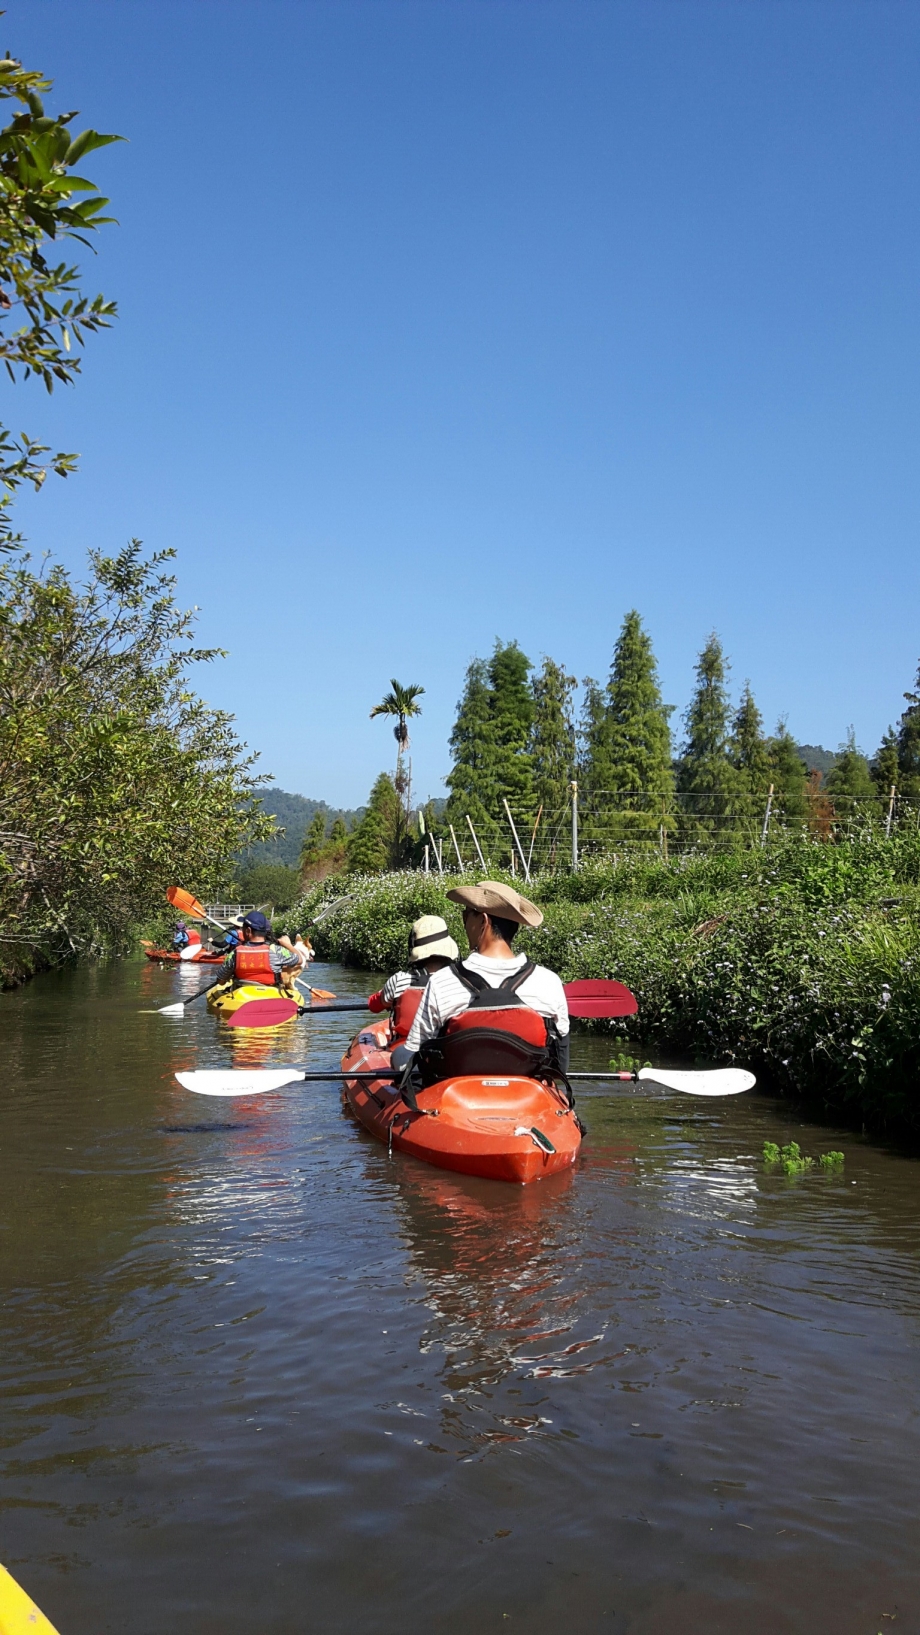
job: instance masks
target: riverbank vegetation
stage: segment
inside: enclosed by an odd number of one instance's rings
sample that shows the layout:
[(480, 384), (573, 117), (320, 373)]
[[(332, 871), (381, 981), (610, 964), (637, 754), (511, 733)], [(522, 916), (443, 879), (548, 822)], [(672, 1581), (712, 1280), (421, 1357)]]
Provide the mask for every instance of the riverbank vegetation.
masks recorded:
[[(546, 925), (521, 935), (519, 945), (566, 979), (612, 977), (626, 982), (639, 998), (639, 1015), (628, 1022), (629, 1041), (707, 1060), (736, 1060), (751, 1067), (777, 1090), (807, 1099), (835, 1117), (876, 1129), (920, 1134), (920, 834), (903, 830), (888, 840), (877, 828), (830, 844), (809, 836), (780, 839), (763, 850), (671, 857), (638, 854), (536, 878), (529, 892), (545, 909)], [(444, 895), (451, 881), (409, 872), (349, 879), (352, 901), (310, 932), (321, 955), (375, 971), (396, 969), (403, 963), (407, 925), (422, 912), (444, 913), (463, 948), (459, 911)], [(294, 911), (301, 925), (342, 888), (331, 880), (313, 888)]]
[[(218, 655), (192, 646), (193, 617), (176, 606), (167, 550), (145, 558), (136, 540), (114, 556), (91, 551), (85, 582), (47, 562), (36, 572), (11, 526), (10, 504), (23, 483), (39, 490), (49, 471), (68, 476), (77, 456), (50, 450), (24, 434), (17, 439), (0, 426), (0, 804), (0, 982), (9, 983), (68, 955), (123, 948), (133, 928), (161, 907), (165, 884), (191, 879), (203, 895), (227, 886), (233, 855), (274, 827), (253, 799), (252, 761), (233, 734), (231, 717), (206, 705), (189, 686), (189, 668)], [(79, 267), (51, 258), (63, 239), (83, 244), (105, 222), (107, 201), (77, 169), (87, 155), (120, 139), (89, 129), (72, 134), (73, 113), (50, 115), (42, 100), (52, 86), (43, 75), (8, 57), (0, 61), (0, 99), (14, 103), (13, 117), (0, 133), (0, 353), (10, 380), (35, 378), (48, 390), (76, 379), (86, 338), (113, 322), (114, 302), (82, 292)]]
[(219, 895), (229, 882), (233, 853), (271, 827), (254, 798), (251, 760), (233, 733), (231, 717), (206, 705), (189, 687), (188, 668), (217, 655), (190, 645), (193, 617), (176, 606), (165, 553), (145, 559), (136, 541), (113, 559), (93, 553), (87, 581), (80, 585), (60, 566), (35, 573), (27, 561), (15, 556), (0, 571), (0, 946), (7, 975), (68, 955), (123, 947), (131, 929), (161, 907), (165, 882), (193, 880), (199, 893)]

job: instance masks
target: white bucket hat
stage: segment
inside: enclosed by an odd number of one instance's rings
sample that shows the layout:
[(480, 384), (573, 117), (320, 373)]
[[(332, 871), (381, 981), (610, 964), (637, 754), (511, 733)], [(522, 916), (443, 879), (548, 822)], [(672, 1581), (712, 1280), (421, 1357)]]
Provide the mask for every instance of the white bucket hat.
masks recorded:
[(413, 924), (410, 931), (408, 957), (410, 964), (419, 964), (433, 957), (441, 957), (451, 960), (459, 959), (459, 949), (454, 939), (450, 936), (446, 922), (442, 917), (434, 915), (424, 915)]

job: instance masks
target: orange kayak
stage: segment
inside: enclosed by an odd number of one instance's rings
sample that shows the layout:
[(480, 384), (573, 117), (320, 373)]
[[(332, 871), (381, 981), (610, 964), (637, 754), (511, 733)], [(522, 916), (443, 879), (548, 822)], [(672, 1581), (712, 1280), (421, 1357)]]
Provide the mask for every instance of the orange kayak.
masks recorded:
[(418, 1112), (408, 1106), (390, 1079), (376, 1081), (349, 1079), (348, 1073), (385, 1071), (390, 1064), (387, 1021), (363, 1028), (342, 1058), (345, 1101), (365, 1128), (396, 1151), (445, 1169), (523, 1185), (573, 1167), (581, 1144), (581, 1128), (563, 1093), (551, 1084), (521, 1076), (462, 1076), (440, 1082), (417, 1092)]
[(207, 953), (203, 949), (183, 961), (177, 951), (154, 948), (145, 948), (145, 956), (152, 961), (189, 964), (203, 964), (210, 965), (222, 963), (226, 956), (222, 953)]

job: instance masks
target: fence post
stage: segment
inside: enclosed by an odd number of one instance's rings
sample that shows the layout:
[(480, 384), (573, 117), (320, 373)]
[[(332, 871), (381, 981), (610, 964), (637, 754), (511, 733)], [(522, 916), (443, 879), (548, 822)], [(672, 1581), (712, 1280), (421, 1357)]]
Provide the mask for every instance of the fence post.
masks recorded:
[(507, 799), (503, 796), (503, 802), (521, 862), (525, 878), (528, 883), (530, 882), (530, 875), (528, 865), (517, 832)]
[(466, 820), (471, 833), (479, 860), (484, 873), (487, 872), (487, 868), (476, 833), (470, 815), (466, 814)]
[(765, 847), (767, 836), (771, 812), (774, 787), (772, 783), (769, 787), (768, 795), (761, 837), (761, 847)]
[(886, 820), (885, 829), (886, 838), (890, 838), (891, 829), (895, 805), (896, 793), (896, 785), (891, 785), (888, 809)]
[(424, 872), (427, 876), (430, 871), (429, 846), (426, 840), (424, 851)]
[(464, 873), (464, 866), (453, 825), (449, 823), (449, 828), (460, 871)]
[(572, 780), (570, 787), (572, 795), (572, 870), (577, 872), (579, 865), (578, 816), (578, 785), (576, 780)]

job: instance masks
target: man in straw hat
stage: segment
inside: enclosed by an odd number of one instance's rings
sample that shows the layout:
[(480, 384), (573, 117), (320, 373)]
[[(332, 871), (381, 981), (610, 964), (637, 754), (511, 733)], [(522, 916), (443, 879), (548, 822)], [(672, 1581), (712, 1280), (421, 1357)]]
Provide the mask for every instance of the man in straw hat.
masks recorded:
[[(505, 883), (484, 881), (474, 886), (459, 886), (448, 891), (448, 897), (462, 906), (465, 931), (471, 952), (462, 963), (442, 969), (430, 978), (405, 1046), (393, 1060), (397, 1067), (438, 1035), (446, 1023), (469, 1008), (480, 986), (497, 989), (519, 972), (522, 978), (515, 990), (520, 1003), (542, 1016), (555, 1036), (557, 1057), (563, 1070), (567, 1066), (569, 1018), (564, 988), (558, 976), (547, 968), (531, 963), (523, 952), (516, 955), (511, 945), (520, 925), (540, 927), (544, 914), (531, 902)], [(463, 979), (463, 973), (470, 973), (469, 986)]]
[(372, 1012), (393, 1011), (392, 1040), (396, 1044), (404, 1042), (417, 1012), (424, 988), (430, 976), (459, 958), (458, 946), (450, 934), (446, 921), (441, 916), (425, 915), (412, 924), (408, 942), (408, 970), (399, 970), (389, 977), (383, 988), (369, 998), (368, 1007)]

